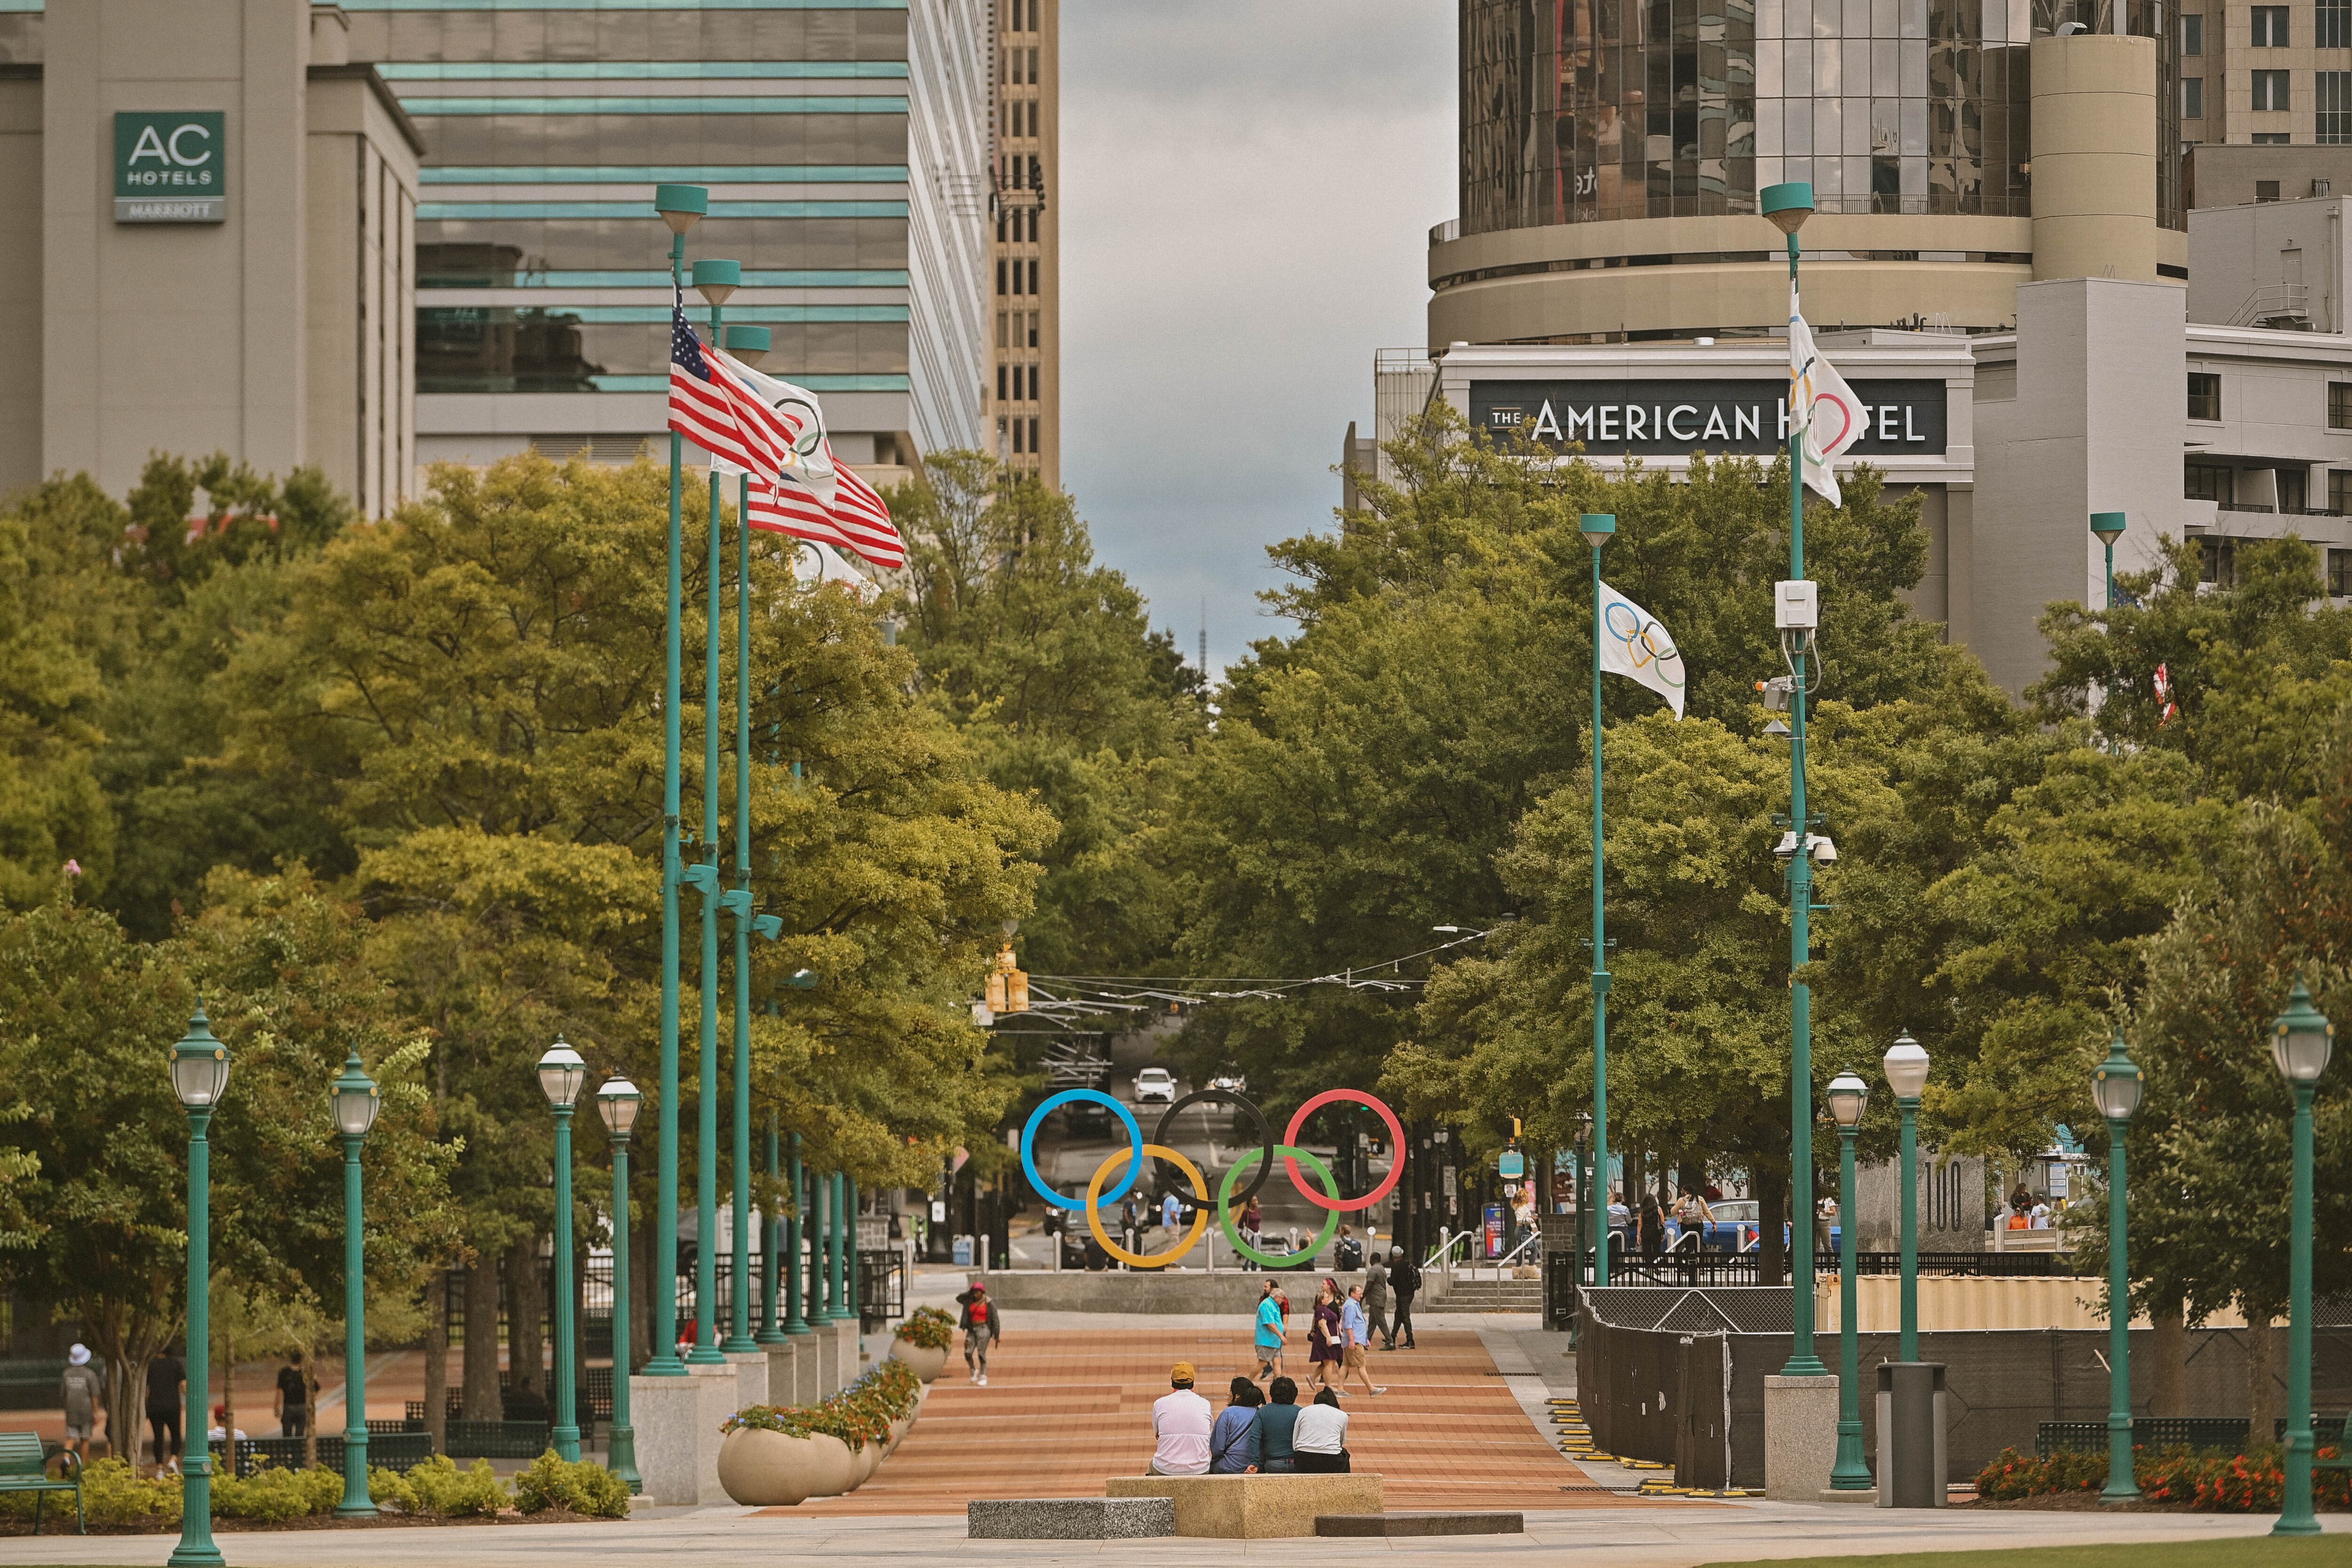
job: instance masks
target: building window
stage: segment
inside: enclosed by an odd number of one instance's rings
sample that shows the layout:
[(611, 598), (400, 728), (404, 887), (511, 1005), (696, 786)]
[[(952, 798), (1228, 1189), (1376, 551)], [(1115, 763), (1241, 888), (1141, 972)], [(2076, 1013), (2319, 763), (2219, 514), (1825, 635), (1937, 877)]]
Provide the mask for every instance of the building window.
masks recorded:
[(2285, 111), (2290, 108), (2288, 72), (2281, 69), (2252, 71), (2252, 109), (2256, 111)]
[[(2253, 132), (2251, 138), (2251, 144), (2259, 145), (2289, 145), (2292, 138), (2288, 132)], [(2271, 182), (2273, 185), (2278, 182)]]
[(2328, 416), (2329, 428), (2333, 430), (2352, 430), (2352, 383), (2330, 383), (2328, 389)]
[(2234, 586), (2234, 541), (2207, 536), (2200, 540), (2200, 581), (2221, 588)]
[(2181, 112), (2184, 119), (2202, 119), (2202, 78), (2185, 78), (2181, 79), (2182, 100)]
[(2326, 551), (2326, 591), (2330, 596), (2338, 598), (2352, 597), (2352, 550), (2331, 548)]
[(2190, 461), (2185, 464), (2184, 498), (2210, 500), (2221, 506), (2231, 506), (2234, 497), (2234, 472), (2228, 465)]
[(2338, 515), (2352, 514), (2352, 470), (2330, 470), (2328, 477), (2328, 510)]
[(2257, 180), (2255, 184), (2255, 199), (2257, 203), (2275, 202), (2281, 199), (2279, 180)]
[(2315, 142), (2321, 144), (2352, 144), (2352, 70), (2331, 70), (2315, 72)]
[(2218, 420), (2221, 417), (2221, 378), (2217, 373), (2190, 373), (2188, 377), (2187, 416), (2191, 419)]
[(2288, 25), (2289, 7), (2282, 5), (2258, 5), (2251, 8), (2252, 47), (2283, 48), (2289, 46)]
[(2197, 57), (2202, 55), (2202, 26), (2203, 18), (2201, 15), (2184, 15), (2179, 18), (2180, 31), (2180, 54), (2185, 57)]
[(2323, 48), (2352, 47), (2352, 0), (2320, 0), (2315, 14), (2315, 46)]
[(2307, 470), (2300, 468), (2282, 468), (2273, 470), (2279, 511), (2284, 514), (2302, 514), (2307, 510)]

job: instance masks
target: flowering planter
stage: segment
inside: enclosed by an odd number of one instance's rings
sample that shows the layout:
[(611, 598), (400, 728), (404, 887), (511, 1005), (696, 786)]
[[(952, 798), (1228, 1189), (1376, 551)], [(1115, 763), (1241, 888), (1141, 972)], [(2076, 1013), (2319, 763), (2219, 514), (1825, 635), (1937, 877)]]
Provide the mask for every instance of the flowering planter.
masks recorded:
[(927, 1348), (918, 1346), (902, 1338), (894, 1338), (890, 1353), (891, 1358), (906, 1363), (926, 1385), (935, 1380), (945, 1367), (950, 1352), (949, 1347)]
[(716, 1466), (723, 1489), (739, 1504), (760, 1506), (794, 1505), (809, 1498), (842, 1495), (863, 1480), (866, 1470), (845, 1442), (824, 1433), (803, 1437), (755, 1427), (742, 1427), (725, 1436)]

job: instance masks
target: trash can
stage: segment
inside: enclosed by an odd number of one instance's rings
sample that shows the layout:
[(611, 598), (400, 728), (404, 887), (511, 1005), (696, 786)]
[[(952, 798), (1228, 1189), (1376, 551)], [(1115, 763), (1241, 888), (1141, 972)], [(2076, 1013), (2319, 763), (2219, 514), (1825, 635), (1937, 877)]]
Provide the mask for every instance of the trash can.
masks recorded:
[(1948, 1504), (1946, 1367), (1941, 1363), (1888, 1362), (1878, 1365), (1875, 1411), (1878, 1447), (1876, 1502), (1880, 1508), (1941, 1508)]

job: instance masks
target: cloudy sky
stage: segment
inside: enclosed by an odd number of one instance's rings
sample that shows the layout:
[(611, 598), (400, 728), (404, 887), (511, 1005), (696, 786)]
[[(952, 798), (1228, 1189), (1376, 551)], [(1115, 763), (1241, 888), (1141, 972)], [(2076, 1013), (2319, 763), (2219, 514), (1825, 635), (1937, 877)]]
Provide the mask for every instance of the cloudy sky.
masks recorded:
[(1211, 668), (1223, 668), (1254, 639), (1280, 630), (1253, 597), (1276, 581), (1263, 546), (1287, 535), (1331, 526), (1341, 439), (1350, 419), (1370, 427), (1372, 352), (1423, 341), (1427, 227), (1454, 216), (1455, 6), (1435, 0), (1066, 0), (1062, 7), (1064, 479), (1092, 525), (1100, 559), (1124, 571), (1150, 597), (1154, 625), (1174, 629), (1188, 658), (1193, 656), (1205, 597)]

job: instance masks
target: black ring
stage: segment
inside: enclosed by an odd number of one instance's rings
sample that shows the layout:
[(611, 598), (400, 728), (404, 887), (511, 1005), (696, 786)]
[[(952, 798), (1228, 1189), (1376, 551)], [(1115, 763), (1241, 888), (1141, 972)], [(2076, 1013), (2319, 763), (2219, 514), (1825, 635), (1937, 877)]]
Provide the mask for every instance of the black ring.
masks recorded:
[[(1237, 1204), (1245, 1203), (1255, 1196), (1267, 1179), (1273, 1161), (1275, 1146), (1269, 1124), (1260, 1108), (1241, 1093), (1211, 1088), (1196, 1090), (1171, 1103), (1155, 1127), (1151, 1142), (1170, 1148), (1169, 1132), (1173, 1120), (1184, 1108), (1202, 1101), (1232, 1103), (1244, 1110), (1259, 1124), (1262, 1141), (1258, 1168), (1245, 1188), (1230, 1201)], [(1164, 1194), (1172, 1191), (1183, 1213), (1191, 1215), (1213, 1206), (1212, 1202), (1198, 1201), (1186, 1195), (1172, 1181), (1160, 1179), (1167, 1163), (1155, 1155), (1155, 1188)]]

